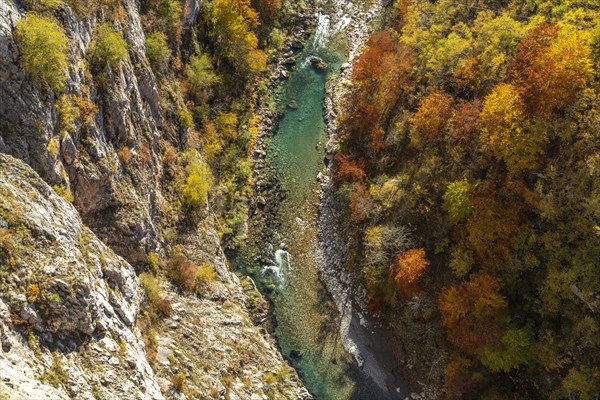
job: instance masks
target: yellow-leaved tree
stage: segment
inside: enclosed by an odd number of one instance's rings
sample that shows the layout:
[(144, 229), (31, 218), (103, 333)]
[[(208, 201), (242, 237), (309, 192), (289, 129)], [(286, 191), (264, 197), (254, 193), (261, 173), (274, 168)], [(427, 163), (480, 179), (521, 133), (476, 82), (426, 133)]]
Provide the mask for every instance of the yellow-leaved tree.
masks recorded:
[(514, 84), (522, 95), (528, 110), (531, 114), (546, 116), (554, 110), (562, 108), (570, 104), (575, 98), (578, 92), (585, 87), (587, 82), (593, 75), (592, 49), (590, 45), (590, 33), (566, 26), (562, 28), (556, 24), (544, 23), (531, 31), (520, 43), (517, 50), (517, 56), (510, 73)]
[(481, 113), (482, 137), (484, 143), (488, 144), (496, 157), (504, 161), (510, 174), (514, 176), (518, 175), (525, 171), (536, 167), (539, 162), (539, 156), (544, 153), (543, 146), (546, 141), (546, 134), (543, 130), (525, 129), (526, 119), (523, 100), (517, 88), (511, 84), (501, 83), (494, 87), (491, 92), (485, 99)]
[(262, 51), (258, 49), (258, 39), (255, 33), (250, 30), (259, 27), (259, 15), (250, 5), (250, 0), (216, 0), (212, 5), (210, 17), (212, 38), (217, 49), (216, 60), (219, 64), (223, 61), (232, 65), (239, 71), (247, 73), (260, 72), (266, 68), (266, 57)]
[(60, 92), (64, 87), (67, 79), (68, 61), (68, 41), (63, 28), (53, 20), (30, 13), (27, 17), (18, 21), (16, 28), (16, 35), (17, 41), (20, 46), (20, 64), (30, 75), (34, 83), (48, 86), (55, 92)]

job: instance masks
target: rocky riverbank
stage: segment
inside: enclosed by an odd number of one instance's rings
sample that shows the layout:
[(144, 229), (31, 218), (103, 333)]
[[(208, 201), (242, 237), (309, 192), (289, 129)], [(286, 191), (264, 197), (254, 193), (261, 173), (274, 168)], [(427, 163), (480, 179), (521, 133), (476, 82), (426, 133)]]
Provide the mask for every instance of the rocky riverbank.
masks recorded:
[(338, 230), (338, 223), (340, 212), (336, 200), (333, 179), (334, 158), (339, 148), (337, 124), (338, 117), (352, 86), (351, 82), (352, 62), (360, 53), (371, 31), (373, 22), (380, 15), (384, 6), (383, 1), (377, 0), (366, 10), (360, 10), (354, 15), (348, 29), (348, 62), (342, 65), (340, 75), (328, 84), (325, 106), (328, 140), (326, 147), (326, 171), (318, 176), (321, 186), (317, 240), (317, 256), (321, 277), (335, 301), (342, 318), (340, 333), (345, 349), (351, 354), (362, 369), (380, 388), (388, 393), (390, 398), (423, 398), (419, 393), (412, 393), (398, 374), (398, 369), (389, 347), (389, 334), (367, 311), (363, 293), (357, 290), (355, 278), (344, 268), (350, 254), (346, 244)]

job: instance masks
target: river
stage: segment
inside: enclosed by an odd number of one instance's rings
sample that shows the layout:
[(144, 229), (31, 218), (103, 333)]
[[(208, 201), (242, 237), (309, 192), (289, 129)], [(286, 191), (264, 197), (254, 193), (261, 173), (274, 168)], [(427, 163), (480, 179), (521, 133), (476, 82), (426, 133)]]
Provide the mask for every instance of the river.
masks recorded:
[[(340, 0), (319, 0), (316, 5), (317, 26), (314, 33), (306, 40), (304, 50), (296, 55), (296, 67), (278, 89), (277, 98), (279, 109), (285, 110), (280, 117), (275, 135), (267, 139), (267, 163), (277, 178), (280, 193), (285, 193), (283, 200), (278, 196), (266, 200), (281, 202), (276, 206), (273, 226), (267, 227), (272, 241), (259, 250), (264, 257), (255, 257), (263, 261), (258, 266), (241, 266), (251, 272), (258, 284), (272, 301), (275, 324), (274, 332), (283, 353), (296, 369), (307, 388), (319, 399), (343, 400), (350, 399), (379, 399), (398, 398), (360, 367), (344, 347), (340, 331), (341, 320), (339, 310), (319, 276), (317, 265), (317, 215), (320, 187), (316, 176), (324, 170), (325, 145), (327, 141), (326, 126), (323, 116), (323, 107), (327, 80), (336, 74), (347, 56), (348, 44), (345, 31), (357, 6)], [(311, 57), (320, 57), (328, 67), (319, 69), (309, 61)]]

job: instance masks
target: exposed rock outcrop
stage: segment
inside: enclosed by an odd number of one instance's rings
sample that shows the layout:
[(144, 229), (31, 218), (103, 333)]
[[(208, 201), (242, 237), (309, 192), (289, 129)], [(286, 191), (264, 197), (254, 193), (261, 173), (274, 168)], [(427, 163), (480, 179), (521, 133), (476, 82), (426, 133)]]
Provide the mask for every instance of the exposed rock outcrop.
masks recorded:
[[(262, 306), (262, 299), (251, 282), (242, 282), (229, 270), (217, 236), (209, 222), (202, 222), (202, 235), (192, 234), (184, 238), (186, 255), (196, 263), (208, 262), (215, 267), (216, 278), (201, 295), (183, 294), (175, 285), (165, 284), (167, 298), (173, 303), (173, 314), (150, 332), (139, 325), (138, 317), (143, 306), (143, 297), (134, 269), (97, 238), (82, 222), (74, 207), (55, 193), (33, 170), (17, 159), (0, 154), (0, 334), (1, 391), (15, 398), (58, 399), (76, 398), (82, 399), (161, 399), (165, 397), (194, 398), (267, 399), (271, 396), (293, 399), (311, 399), (295, 373), (282, 358), (269, 334), (253, 323), (249, 310)], [(179, 374), (186, 375), (186, 396), (174, 390), (171, 379)], [(151, 334), (157, 346), (157, 358), (147, 356), (144, 338), (147, 342)]]
[[(62, 21), (71, 44), (69, 53), (70, 71), (66, 92), (94, 104), (97, 108), (85, 123), (76, 122), (66, 136), (60, 129), (55, 96), (33, 84), (23, 69), (18, 65), (19, 49), (13, 38), (14, 26), (24, 13), (13, 0), (3, 0), (0, 12), (0, 113), (0, 134), (4, 144), (2, 151), (24, 160), (49, 183), (63, 185), (74, 193), (76, 206), (86, 224), (131, 263), (138, 264), (145, 261), (147, 253), (158, 246), (156, 229), (158, 210), (156, 199), (157, 178), (160, 174), (159, 127), (166, 134), (173, 130), (163, 124), (157, 84), (145, 55), (145, 39), (136, 2), (132, 0), (125, 1), (125, 18), (120, 25), (129, 48), (129, 58), (121, 63), (120, 71), (113, 71), (108, 66), (104, 72), (104, 83), (100, 86), (88, 72), (85, 59), (96, 28), (102, 21), (95, 18), (80, 18), (66, 4), (61, 10)], [(117, 156), (117, 152), (125, 147), (131, 151), (132, 159), (128, 162)], [(57, 140), (60, 144), (54, 151), (49, 144)], [(107, 231), (107, 220), (114, 221)]]
[(93, 399), (96, 392), (105, 398), (134, 399), (159, 399), (163, 398), (145, 354), (141, 333), (135, 325), (142, 298), (135, 272), (132, 267), (97, 238), (82, 222), (74, 207), (59, 196), (26, 165), (10, 156), (0, 155), (0, 219), (2, 223), (0, 251), (0, 333), (1, 391), (14, 398), (58, 399), (69, 398)]

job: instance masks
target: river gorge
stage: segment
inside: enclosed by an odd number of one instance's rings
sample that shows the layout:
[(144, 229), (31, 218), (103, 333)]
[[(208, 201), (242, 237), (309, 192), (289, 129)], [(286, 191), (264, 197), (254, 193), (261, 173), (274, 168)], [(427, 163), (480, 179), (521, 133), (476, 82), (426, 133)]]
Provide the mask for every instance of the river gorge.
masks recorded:
[[(323, 235), (336, 236), (333, 195), (327, 167), (335, 137), (335, 121), (333, 107), (340, 99), (334, 95), (335, 88), (348, 78), (351, 66), (347, 62), (357, 54), (371, 24), (381, 10), (381, 4), (365, 5), (326, 0), (317, 2), (315, 13), (316, 27), (305, 41), (303, 50), (295, 54), (295, 66), (289, 75), (276, 89), (277, 103), (280, 114), (274, 135), (264, 138), (266, 165), (278, 187), (267, 200), (273, 215), (270, 222), (261, 226), (260, 234), (270, 238), (268, 245), (258, 250), (251, 260), (243, 260), (240, 267), (250, 272), (272, 301), (275, 324), (274, 332), (283, 353), (297, 370), (308, 389), (319, 399), (393, 399), (406, 397), (406, 388), (393, 373), (394, 363), (381, 333), (360, 313), (355, 310), (350, 281), (342, 272), (343, 244), (340, 239)], [(259, 233), (250, 228), (250, 236)]]

